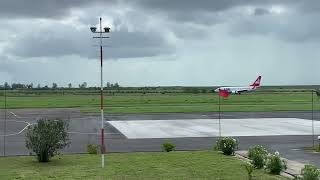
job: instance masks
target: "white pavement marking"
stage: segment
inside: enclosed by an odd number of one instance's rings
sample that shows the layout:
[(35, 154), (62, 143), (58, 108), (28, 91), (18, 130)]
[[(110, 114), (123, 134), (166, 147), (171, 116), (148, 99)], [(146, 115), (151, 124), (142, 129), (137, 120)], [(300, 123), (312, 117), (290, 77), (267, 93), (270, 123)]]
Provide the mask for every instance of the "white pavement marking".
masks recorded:
[[(219, 136), (218, 119), (187, 119), (183, 120), (141, 120), (119, 121), (107, 121), (111, 124), (127, 137), (127, 138), (132, 139), (155, 138), (166, 138), (189, 137), (214, 137)], [(312, 131), (312, 121), (310, 120), (294, 118), (252, 118), (248, 119), (221, 119), (222, 136), (265, 136), (288, 135), (311, 135)], [(320, 121), (314, 121), (315, 134), (320, 134)]]
[(22, 121), (10, 120), (6, 121), (9, 122), (15, 122), (26, 123), (26, 125), (23, 129), (16, 133), (6, 134), (0, 135), (0, 137), (2, 137), (6, 136), (6, 137), (10, 136), (19, 135), (20, 134), (26, 129), (30, 126), (34, 124), (32, 124), (26, 121)]
[(22, 118), (11, 111), (9, 112), (17, 118)]

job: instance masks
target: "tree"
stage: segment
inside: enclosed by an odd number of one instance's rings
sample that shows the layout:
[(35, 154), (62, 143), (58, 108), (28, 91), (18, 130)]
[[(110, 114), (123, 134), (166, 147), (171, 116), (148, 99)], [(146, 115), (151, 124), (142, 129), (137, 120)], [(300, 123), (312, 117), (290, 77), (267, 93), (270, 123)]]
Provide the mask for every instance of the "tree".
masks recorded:
[(39, 119), (36, 125), (29, 126), (26, 133), (26, 147), (34, 152), (37, 156), (38, 162), (48, 162), (54, 155), (58, 153), (58, 150), (62, 149), (71, 143), (70, 142), (67, 131), (68, 127), (68, 122), (61, 120), (53, 120)]
[(6, 82), (5, 81), (4, 88), (6, 89), (10, 89), (10, 85)]
[(72, 84), (70, 82), (68, 85), (68, 88), (72, 88)]
[(80, 85), (79, 84), (79, 88), (84, 88), (82, 89), (87, 88), (87, 84), (88, 83), (84, 82)]
[(83, 88), (87, 88), (87, 83), (85, 82), (83, 82), (82, 85)]
[(37, 86), (37, 89), (40, 89), (41, 87), (41, 85), (39, 83)]
[(30, 85), (26, 85), (28, 89), (33, 89), (33, 83), (28, 84)]
[(107, 82), (107, 88), (110, 88), (110, 82)]
[(19, 83), (13, 83), (11, 86), (12, 89), (22, 89), (26, 88), (26, 85)]
[(57, 89), (58, 87), (57, 83), (53, 83), (52, 85), (52, 89)]

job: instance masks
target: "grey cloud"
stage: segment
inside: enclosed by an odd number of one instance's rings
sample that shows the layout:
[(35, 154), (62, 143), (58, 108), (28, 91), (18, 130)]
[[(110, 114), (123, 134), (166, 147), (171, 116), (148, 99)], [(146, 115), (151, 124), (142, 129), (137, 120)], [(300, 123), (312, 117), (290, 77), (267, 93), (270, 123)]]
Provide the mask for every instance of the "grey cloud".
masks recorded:
[(155, 56), (163, 54), (170, 54), (174, 53), (175, 49), (173, 45), (169, 44), (164, 37), (165, 36), (160, 35), (156, 32), (140, 32), (138, 31), (134, 32), (130, 32), (123, 30), (111, 33), (111, 38), (109, 43), (111, 47), (105, 49), (109, 51), (108, 54), (109, 56), (115, 58), (146, 57)]
[[(91, 40), (92, 35), (89, 31), (89, 29), (76, 30), (67, 26), (68, 27), (59, 26), (59, 28), (42, 30), (41, 32), (29, 34), (24, 34), (13, 40), (10, 46), (5, 49), (5, 51), (13, 55), (23, 57), (57, 57), (71, 55), (79, 55), (83, 57), (96, 58), (98, 54), (95, 47), (91, 45), (98, 45), (98, 41)], [(109, 39), (105, 39), (104, 44), (106, 44), (107, 58), (127, 58), (155, 56), (161, 54), (174, 53), (174, 47), (167, 42), (164, 36), (160, 36), (154, 32), (142, 32), (138, 31), (132, 32), (128, 32), (125, 28), (118, 31), (112, 31), (109, 35), (112, 37)]]
[(117, 3), (117, 0), (110, 0), (106, 1), (100, 0), (47, 0), (32, 0), (28, 1), (20, 0), (2, 0), (0, 3), (0, 18), (6, 18), (10, 19), (11, 18), (59, 18), (69, 15), (71, 8), (79, 8), (92, 5), (93, 4), (100, 3), (100, 5), (108, 4), (110, 8), (110, 5)]
[[(264, 1), (258, 0), (205, 0), (201, 1), (187, 0), (182, 1), (180, 0), (165, 0), (161, 1), (153, 0), (135, 0), (134, 5), (143, 9), (157, 12), (161, 12), (166, 15), (168, 15), (170, 19), (183, 22), (199, 22), (205, 24), (214, 24), (224, 19), (220, 17), (217, 18), (217, 13), (225, 11), (234, 8), (244, 6), (264, 6), (277, 5), (298, 6), (302, 6), (298, 0), (262, 0)], [(258, 8), (256, 11), (257, 15), (265, 12)]]
[(303, 13), (308, 13), (306, 14), (310, 13), (319, 12), (320, 10), (320, 1), (318, 0), (310, 0), (306, 1), (300, 1), (297, 3), (296, 3), (294, 7), (299, 11)]
[(263, 15), (270, 14), (270, 11), (266, 9), (262, 8), (256, 8), (254, 12), (254, 15), (259, 16)]
[(296, 14), (289, 17), (285, 16), (272, 17), (266, 16), (262, 16), (259, 18), (252, 18), (238, 21), (232, 24), (229, 31), (231, 35), (236, 36), (243, 35), (247, 35), (251, 36), (255, 34), (258, 35), (268, 36), (289, 42), (318, 42), (320, 39), (320, 24), (315, 22), (314, 20), (319, 18), (320, 14), (314, 14), (300, 15)]

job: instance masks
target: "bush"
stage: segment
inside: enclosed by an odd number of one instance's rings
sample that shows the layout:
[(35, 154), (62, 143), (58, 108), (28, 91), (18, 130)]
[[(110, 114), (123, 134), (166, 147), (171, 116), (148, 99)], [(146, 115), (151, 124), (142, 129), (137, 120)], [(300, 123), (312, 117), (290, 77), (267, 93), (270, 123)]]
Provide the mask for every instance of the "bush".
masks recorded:
[(316, 169), (318, 168), (312, 165), (305, 165), (305, 167), (301, 170), (302, 178), (304, 180), (319, 180), (320, 178), (320, 173), (319, 169)]
[(58, 154), (58, 150), (62, 149), (70, 144), (67, 131), (68, 127), (68, 122), (61, 120), (51, 120), (41, 119), (37, 121), (37, 124), (28, 127), (26, 134), (26, 147), (34, 152), (37, 156), (39, 162), (48, 162), (50, 158), (57, 154)]
[(175, 149), (175, 145), (171, 143), (163, 143), (162, 146), (162, 150), (166, 152), (174, 151)]
[(260, 145), (256, 145), (256, 146), (249, 148), (248, 154), (248, 158), (253, 161), (252, 162), (252, 163), (255, 168), (260, 169), (264, 167), (268, 154), (268, 151), (264, 147)]
[(245, 164), (245, 168), (247, 172), (248, 176), (248, 180), (252, 180), (253, 178), (252, 174), (254, 170), (254, 167), (250, 164)]
[(287, 170), (286, 163), (283, 159), (282, 161), (278, 152), (274, 153), (276, 154), (271, 154), (267, 157), (266, 166), (266, 170), (267, 170), (272, 174), (274, 174), (279, 175), (281, 171), (285, 170), (286, 168)]
[(98, 147), (100, 146), (93, 144), (88, 144), (87, 147), (87, 152), (90, 154), (98, 154)]
[(235, 139), (231, 137), (223, 137), (225, 138), (220, 138), (217, 140), (216, 145), (214, 149), (217, 150), (222, 151), (224, 155), (234, 155), (235, 151), (238, 147), (238, 141)]

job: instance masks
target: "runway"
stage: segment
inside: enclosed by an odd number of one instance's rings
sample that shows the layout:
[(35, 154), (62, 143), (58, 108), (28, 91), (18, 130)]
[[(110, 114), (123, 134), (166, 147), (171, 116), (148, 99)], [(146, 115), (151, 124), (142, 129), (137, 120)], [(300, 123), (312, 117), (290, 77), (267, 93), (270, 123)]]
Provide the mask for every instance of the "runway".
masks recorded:
[[(161, 151), (161, 143), (169, 141), (175, 143), (178, 150), (203, 150), (212, 149), (219, 134), (217, 113), (157, 113), (153, 114), (105, 114), (106, 144), (108, 152), (158, 151)], [(303, 151), (303, 148), (312, 146), (312, 124), (310, 112), (270, 112), (245, 113), (235, 112), (233, 113), (222, 113), (221, 118), (221, 130), (222, 136), (233, 136), (240, 140), (240, 149), (246, 149), (253, 145), (259, 144), (264, 145), (271, 151), (278, 151), (286, 158), (299, 161), (303, 163), (311, 163), (320, 166), (320, 154)], [(3, 110), (0, 110), (0, 155), (3, 155), (4, 141), (5, 138), (6, 155), (27, 155), (31, 152), (25, 148), (25, 132), (27, 127), (35, 123), (40, 118), (59, 118), (68, 120), (70, 125), (68, 132), (72, 142), (72, 144), (62, 152), (67, 153), (82, 153), (86, 151), (85, 147), (89, 143), (99, 144), (100, 140), (100, 118), (99, 114), (84, 114), (76, 109), (30, 109), (8, 110), (8, 112), (6, 136), (4, 136), (3, 121)], [(320, 129), (319, 112), (314, 112), (315, 140), (320, 134)]]
[[(197, 137), (216, 137), (220, 135), (219, 126), (219, 119), (185, 119), (183, 120), (143, 120), (121, 121), (109, 121), (109, 123), (130, 139), (160, 138), (174, 138)], [(294, 118), (243, 118), (241, 119), (224, 119), (220, 120), (221, 132), (221, 136), (272, 136), (295, 135), (312, 135), (312, 121), (304, 119)], [(320, 121), (316, 121), (314, 124), (315, 134), (320, 134)]]

